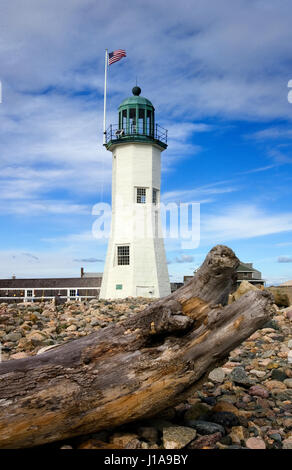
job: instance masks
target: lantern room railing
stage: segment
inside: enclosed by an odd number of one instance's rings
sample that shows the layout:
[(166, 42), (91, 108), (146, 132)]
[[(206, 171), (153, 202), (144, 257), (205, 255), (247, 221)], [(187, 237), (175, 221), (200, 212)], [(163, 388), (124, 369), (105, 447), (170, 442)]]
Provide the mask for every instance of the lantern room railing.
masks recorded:
[(121, 128), (117, 125), (110, 125), (106, 131), (106, 145), (116, 142), (121, 141), (134, 140), (139, 141), (159, 141), (165, 148), (167, 145), (167, 137), (168, 131), (160, 126), (161, 125), (155, 124), (152, 128), (146, 127), (142, 125), (131, 124), (128, 128)]

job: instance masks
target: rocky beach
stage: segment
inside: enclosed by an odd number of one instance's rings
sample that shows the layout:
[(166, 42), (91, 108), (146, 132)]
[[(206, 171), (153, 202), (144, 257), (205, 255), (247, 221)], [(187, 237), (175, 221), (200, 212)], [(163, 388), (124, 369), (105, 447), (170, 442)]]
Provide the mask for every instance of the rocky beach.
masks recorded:
[[(292, 449), (292, 306), (284, 309), (278, 309), (271, 320), (230, 353), (225, 362), (211, 371), (198, 386), (177, 406), (165, 410), (158, 415), (144, 421), (127, 424), (117, 429), (107, 429), (101, 432), (43, 446), (65, 449), (198, 449)], [(149, 299), (137, 298), (130, 298), (120, 301), (106, 301), (95, 299), (88, 302), (69, 302), (62, 305), (46, 302), (40, 303), (0, 304), (0, 336), (2, 361), (13, 360), (39, 354), (66, 342), (82, 337), (107, 326), (113, 322), (119, 322), (144, 309), (150, 303)]]

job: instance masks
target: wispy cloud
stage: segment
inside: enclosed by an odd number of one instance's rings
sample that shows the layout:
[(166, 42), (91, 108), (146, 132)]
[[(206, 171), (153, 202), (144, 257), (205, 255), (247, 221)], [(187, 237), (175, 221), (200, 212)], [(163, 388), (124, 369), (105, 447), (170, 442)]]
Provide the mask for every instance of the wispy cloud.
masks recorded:
[(92, 258), (87, 258), (75, 259), (72, 261), (76, 262), (81, 263), (79, 262), (85, 263), (89, 263), (104, 262), (104, 260), (102, 259), (96, 258), (90, 257)]
[(277, 263), (292, 263), (292, 257), (290, 256), (280, 256), (277, 261), (279, 262)]
[(292, 139), (292, 130), (287, 128), (279, 127), (271, 127), (260, 131), (258, 131), (254, 133), (247, 136), (248, 138), (252, 138), (256, 140), (260, 140), (281, 139)]
[(70, 215), (74, 214), (79, 215), (83, 214), (86, 215), (90, 214), (90, 207), (86, 205), (76, 204), (65, 201), (59, 200), (50, 201), (42, 200), (32, 200), (23, 198), (25, 199), (8, 200), (2, 199), (0, 202), (0, 209), (2, 214), (9, 215), (13, 214), (18, 215), (22, 215), (31, 217), (38, 216), (47, 216), (51, 214), (58, 215)]
[(39, 261), (39, 257), (36, 256), (30, 253), (23, 253), (23, 255), (33, 260), (38, 261)]
[(280, 233), (292, 230), (292, 213), (272, 214), (265, 211), (259, 208), (255, 205), (244, 205), (244, 204), (221, 208), (216, 214), (202, 215), (201, 235), (201, 240), (210, 241), (215, 243), (219, 243), (231, 240), (246, 239), (273, 234)]
[(190, 255), (183, 255), (183, 254), (175, 258), (175, 262), (178, 263), (192, 263), (194, 260), (194, 256)]
[[(208, 198), (208, 196), (214, 196), (222, 194), (231, 193), (239, 190), (241, 188), (234, 186), (230, 185), (228, 181), (220, 181), (215, 183), (197, 187), (195, 188), (172, 191), (166, 192), (162, 194), (162, 200), (164, 203), (173, 202), (195, 202), (204, 203), (213, 201), (213, 198)], [(225, 187), (219, 187), (224, 186)]]

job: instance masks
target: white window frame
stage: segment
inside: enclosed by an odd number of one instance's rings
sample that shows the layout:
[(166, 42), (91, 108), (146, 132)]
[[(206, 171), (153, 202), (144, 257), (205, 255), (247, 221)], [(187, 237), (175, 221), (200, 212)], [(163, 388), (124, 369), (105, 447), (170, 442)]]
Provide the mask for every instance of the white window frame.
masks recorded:
[[(135, 196), (135, 202), (138, 204), (146, 204), (147, 200), (147, 188), (145, 187), (136, 187)], [(140, 190), (146, 191), (145, 192), (145, 194), (141, 195), (138, 194)], [(145, 196), (145, 200), (141, 200), (141, 198), (144, 198)], [(138, 200), (140, 197), (140, 201)]]
[[(116, 263), (114, 263), (118, 266), (129, 266), (131, 261), (130, 255), (131, 257), (130, 250), (130, 245), (128, 244), (118, 244), (120, 245), (116, 245)], [(119, 263), (119, 256), (124, 256), (124, 257), (128, 256), (129, 260), (129, 263)], [(129, 255), (128, 253), (128, 255), (124, 254), (125, 255), (119, 255), (119, 248), (128, 248)]]
[[(73, 298), (77, 297), (77, 289), (73, 288), (69, 288), (71, 289), (68, 289), (67, 294), (69, 298), (75, 297)], [(73, 295), (71, 295), (71, 291), (72, 293), (74, 290), (75, 294)]]

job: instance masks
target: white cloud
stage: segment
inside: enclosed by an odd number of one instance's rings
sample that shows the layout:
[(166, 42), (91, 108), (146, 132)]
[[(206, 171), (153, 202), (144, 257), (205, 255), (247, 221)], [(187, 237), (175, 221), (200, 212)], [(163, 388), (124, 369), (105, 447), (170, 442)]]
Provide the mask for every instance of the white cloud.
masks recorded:
[(194, 256), (190, 255), (186, 255), (182, 254), (181, 255), (176, 257), (175, 260), (176, 263), (192, 263), (194, 260)]
[(72, 253), (68, 252), (63, 251), (56, 251), (44, 253), (40, 252), (34, 254), (39, 260), (38, 262), (27, 256), (27, 254), (17, 251), (0, 251), (0, 278), (8, 278), (15, 274), (18, 278), (25, 277), (23, 278), (38, 277), (53, 277), (80, 276), (80, 272), (78, 267), (76, 267), (76, 262), (73, 261)]
[(229, 181), (218, 181), (218, 182), (190, 189), (185, 188), (184, 190), (177, 190), (166, 192), (162, 194), (162, 200), (164, 203), (173, 202), (193, 202), (204, 203), (211, 202), (214, 200), (212, 198), (208, 198), (208, 196), (214, 196), (222, 194), (231, 193), (239, 190), (239, 187), (231, 186)]
[(2, 215), (10, 215), (12, 214), (32, 217), (41, 215), (46, 216), (51, 214), (60, 215), (79, 215), (83, 214), (86, 215), (90, 214), (90, 209), (87, 205), (75, 204), (67, 201), (57, 200), (48, 201), (46, 200), (36, 200), (22, 199), (19, 191), (13, 194), (17, 200), (10, 201), (1, 199), (0, 204), (0, 210)]
[(292, 130), (290, 129), (279, 127), (270, 127), (263, 130), (254, 133), (246, 136), (249, 138), (252, 138), (257, 140), (276, 139), (292, 139)]
[(222, 207), (216, 214), (206, 215), (202, 214), (201, 219), (201, 241), (209, 243), (221, 243), (232, 240), (246, 239), (290, 231), (292, 230), (292, 213), (269, 214), (254, 205), (237, 205), (226, 208)]
[(292, 263), (292, 256), (281, 256), (279, 257), (278, 258), (278, 263)]

